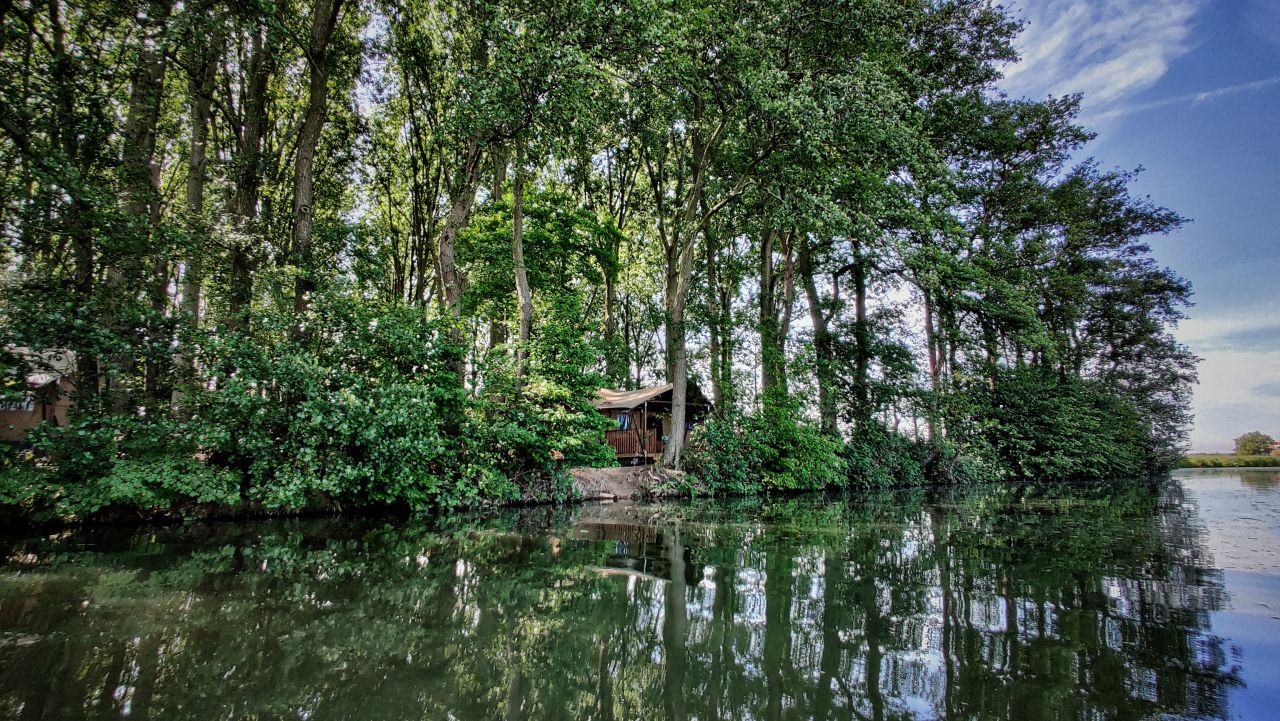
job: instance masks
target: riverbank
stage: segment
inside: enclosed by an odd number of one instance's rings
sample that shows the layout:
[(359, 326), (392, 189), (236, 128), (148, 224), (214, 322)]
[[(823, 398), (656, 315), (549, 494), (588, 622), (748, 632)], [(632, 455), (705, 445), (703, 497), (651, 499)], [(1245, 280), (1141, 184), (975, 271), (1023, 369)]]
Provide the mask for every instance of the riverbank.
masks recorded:
[[(192, 521), (262, 521), (275, 519), (335, 516), (349, 511), (364, 516), (410, 517), (416, 510), (402, 503), (387, 503), (356, 506), (322, 498), (306, 508), (273, 509), (255, 502), (238, 504), (193, 502), (151, 507), (124, 505), (107, 506), (87, 517), (37, 517), (20, 503), (0, 503), (0, 527), (11, 529), (65, 528), (86, 525), (150, 524), (168, 525)], [(625, 467), (578, 467), (567, 470), (571, 492), (563, 498), (523, 499), (484, 503), (477, 506), (494, 508), (548, 505), (562, 505), (601, 501), (653, 500), (665, 498), (704, 496), (709, 495), (696, 480), (684, 473), (650, 465)]]
[(1179, 461), (1179, 468), (1263, 468), (1280, 467), (1280, 456), (1264, 455), (1240, 455), (1228, 453), (1229, 454), (1190, 454)]

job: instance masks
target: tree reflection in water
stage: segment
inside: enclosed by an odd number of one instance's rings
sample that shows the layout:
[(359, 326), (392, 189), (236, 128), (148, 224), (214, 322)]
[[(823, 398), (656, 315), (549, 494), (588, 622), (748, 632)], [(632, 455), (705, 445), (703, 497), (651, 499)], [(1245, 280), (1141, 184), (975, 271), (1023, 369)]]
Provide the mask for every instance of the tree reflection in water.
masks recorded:
[(0, 717), (23, 719), (118, 717), (144, 718), (469, 719), (1070, 719), (1166, 716), (1227, 718), (1226, 693), (1240, 673), (1226, 641), (1213, 635), (1208, 614), (1223, 603), (1222, 578), (1203, 550), (1203, 530), (1177, 482), (1150, 486), (1002, 487), (835, 498), (531, 510), (433, 527), (415, 522), (328, 520), (64, 534), (9, 544), (0, 587)]

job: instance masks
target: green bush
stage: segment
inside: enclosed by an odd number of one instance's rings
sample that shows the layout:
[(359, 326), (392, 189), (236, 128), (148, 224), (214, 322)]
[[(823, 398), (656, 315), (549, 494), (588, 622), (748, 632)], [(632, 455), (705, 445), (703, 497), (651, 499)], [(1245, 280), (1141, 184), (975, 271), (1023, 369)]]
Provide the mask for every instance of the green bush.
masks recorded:
[(293, 329), (291, 315), (257, 318), (254, 336), (233, 336), (205, 347), (204, 364), (230, 371), (214, 390), (193, 389), (195, 419), (211, 428), (207, 450), (212, 463), (242, 473), (241, 498), (273, 509), (301, 509), (332, 503), (359, 505), (389, 503), (420, 507), (433, 504), (454, 505), (472, 502), (483, 492), (505, 495), (509, 489), (492, 489), (492, 479), (473, 468), (461, 438), (466, 422), (466, 397), (449, 368), (450, 352), (441, 328), (419, 309), (322, 294), (316, 298), (313, 317), (300, 334)]
[(694, 428), (684, 455), (684, 466), (710, 493), (745, 494), (758, 492), (762, 488), (763, 478), (759, 462), (762, 452), (760, 438), (746, 428), (742, 418), (712, 418)]
[(81, 519), (112, 512), (152, 515), (198, 504), (228, 505), (237, 502), (237, 475), (231, 472), (205, 465), (194, 456), (200, 439), (195, 426), (160, 417), (79, 414), (76, 421), (64, 428), (45, 423), (32, 430), (28, 438), (30, 449), (10, 455), (0, 477), (0, 503), (22, 508), (25, 514), (38, 522)]
[(712, 420), (696, 428), (692, 435), (685, 459), (685, 467), (711, 493), (747, 493), (762, 490), (815, 490), (846, 485), (846, 461), (841, 455), (842, 444), (839, 439), (822, 433), (816, 426), (801, 419), (793, 407), (789, 409), (734, 418)]
[(519, 401), (490, 403), (472, 418), (470, 443), (482, 453), (487, 464), (501, 477), (511, 479), (521, 491), (519, 497), (531, 500), (565, 500), (573, 493), (568, 469), (581, 466), (604, 467), (616, 465), (616, 458), (611, 448), (604, 443), (604, 432), (614, 426), (614, 421), (596, 412), (586, 396), (545, 380), (526, 387)]
[(847, 465), (850, 486), (866, 489), (921, 485), (926, 480), (925, 468), (932, 446), (906, 437), (892, 431), (879, 423), (872, 421), (866, 423), (854, 433), (845, 445), (841, 453)]
[(953, 405), (948, 420), (949, 436), (975, 464), (993, 469), (989, 475), (1038, 480), (1138, 477), (1162, 470), (1161, 456), (1155, 451), (1138, 409), (1111, 389), (1096, 382), (1063, 378), (1050, 370), (1031, 368), (1000, 369), (991, 385), (976, 382), (956, 397), (966, 401), (962, 410)]
[(316, 293), (306, 323), (299, 328), (293, 313), (255, 314), (249, 333), (210, 334), (198, 344), (197, 362), (217, 377), (213, 387), (182, 387), (185, 411), (176, 419), (164, 405), (131, 414), (111, 411), (83, 399), (69, 428), (43, 425), (30, 435), (28, 451), (6, 454), (0, 473), (0, 504), (20, 507), (24, 515), (40, 520), (79, 520), (118, 509), (185, 514), (207, 505), (286, 512), (320, 508), (390, 505), (419, 509), (526, 500), (563, 500), (572, 494), (568, 467), (617, 463), (603, 436), (611, 422), (593, 410), (589, 401), (600, 379), (574, 370), (595, 356), (584, 342), (568, 342), (556, 328), (583, 320), (578, 299), (568, 294), (556, 296), (541, 309), (549, 331), (530, 344), (532, 373), (517, 401), (510, 367), (494, 370), (493, 382), (478, 399), (461, 387), (451, 367), (458, 350), (449, 344), (447, 328), (421, 308), (372, 301), (330, 290)]

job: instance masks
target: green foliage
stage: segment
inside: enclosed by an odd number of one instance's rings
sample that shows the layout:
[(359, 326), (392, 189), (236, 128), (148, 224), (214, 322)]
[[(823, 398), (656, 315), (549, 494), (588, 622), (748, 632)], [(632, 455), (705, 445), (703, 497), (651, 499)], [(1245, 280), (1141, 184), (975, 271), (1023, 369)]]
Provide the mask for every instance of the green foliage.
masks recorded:
[(814, 425), (803, 420), (794, 412), (776, 411), (734, 418), (712, 420), (693, 430), (685, 466), (711, 493), (742, 493), (763, 490), (799, 491), (844, 486), (847, 482), (846, 461), (841, 455), (842, 441), (823, 433)]
[(302, 332), (295, 331), (291, 315), (255, 317), (255, 334), (213, 341), (202, 358), (206, 366), (236, 369), (213, 390), (192, 389), (196, 418), (217, 430), (208, 449), (212, 462), (244, 473), (243, 498), (271, 509), (307, 508), (319, 504), (403, 503), (412, 507), (473, 502), (485, 491), (503, 493), (508, 489), (491, 489), (485, 472), (471, 465), (462, 438), (467, 400), (446, 364), (454, 350), (445, 343), (438, 325), (417, 308), (378, 304), (334, 294), (320, 294)]
[(213, 391), (193, 389), (197, 421), (210, 429), (205, 450), (214, 466), (237, 469), (243, 476), (243, 499), (273, 509), (390, 504), (413, 508), (450, 507), (535, 498), (562, 499), (569, 493), (564, 470), (571, 466), (612, 461), (601, 441), (606, 420), (590, 408), (583, 388), (567, 388), (545, 379), (533, 384), (518, 403), (472, 399), (459, 387), (448, 363), (453, 350), (438, 322), (412, 306), (387, 305), (331, 293), (319, 295), (301, 335), (291, 326), (292, 316), (257, 317), (254, 334), (209, 344), (204, 363), (237, 370)]
[(841, 454), (847, 464), (850, 487), (869, 489), (922, 485), (926, 479), (924, 466), (931, 446), (894, 432), (877, 422), (869, 421), (855, 431), (844, 447)]
[(165, 515), (173, 511), (203, 506), (228, 506), (238, 503), (238, 475), (226, 469), (208, 466), (193, 456), (199, 441), (200, 425), (134, 416), (102, 415), (90, 420), (80, 420), (65, 428), (46, 423), (39, 426), (29, 435), (30, 448), (10, 458), (0, 475), (0, 503), (17, 506), (36, 521), (71, 520), (113, 515), (140, 516)]
[(723, 418), (715, 417), (696, 427), (691, 434), (685, 460), (686, 470), (700, 481), (710, 493), (739, 494), (753, 493), (763, 489), (763, 480), (759, 461), (763, 453), (763, 445), (760, 438), (745, 427), (746, 419), (738, 417)]
[(993, 387), (978, 383), (966, 390), (967, 405), (962, 410), (953, 406), (948, 422), (952, 430), (951, 437), (960, 444), (964, 452), (982, 458), (1016, 478), (1038, 480), (1141, 477), (1163, 469), (1144, 432), (1142, 418), (1136, 406), (1098, 382), (1064, 378), (1055, 373), (1037, 368), (1004, 369), (994, 376)]
[(1235, 453), (1242, 456), (1259, 455), (1268, 455), (1276, 443), (1272, 437), (1259, 431), (1253, 431), (1237, 437), (1234, 441)]
[(1179, 460), (1178, 466), (1182, 468), (1243, 468), (1266, 467), (1280, 467), (1280, 456), (1270, 455), (1207, 454), (1190, 454)]
[(614, 453), (604, 442), (604, 432), (614, 426), (614, 422), (596, 412), (584, 395), (544, 380), (531, 384), (517, 401), (506, 401), (489, 404), (476, 414), (472, 424), (470, 442), (499, 477), (510, 479), (522, 489), (526, 499), (563, 501), (571, 496), (573, 491), (567, 471), (574, 466), (606, 467), (616, 465)]

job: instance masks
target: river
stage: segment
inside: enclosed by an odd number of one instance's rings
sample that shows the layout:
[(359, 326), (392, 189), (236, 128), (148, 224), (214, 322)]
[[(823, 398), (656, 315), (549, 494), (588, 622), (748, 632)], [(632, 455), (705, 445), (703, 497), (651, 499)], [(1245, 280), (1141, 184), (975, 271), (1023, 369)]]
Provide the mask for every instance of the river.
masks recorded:
[(765, 499), (527, 509), (436, 521), (337, 518), (161, 527), (110, 527), (4, 540), (0, 550), (0, 719), (304, 719), (997, 719), (1278, 718), (1280, 712), (1280, 478), (1280, 470), (1182, 471), (1158, 483), (1001, 486)]

